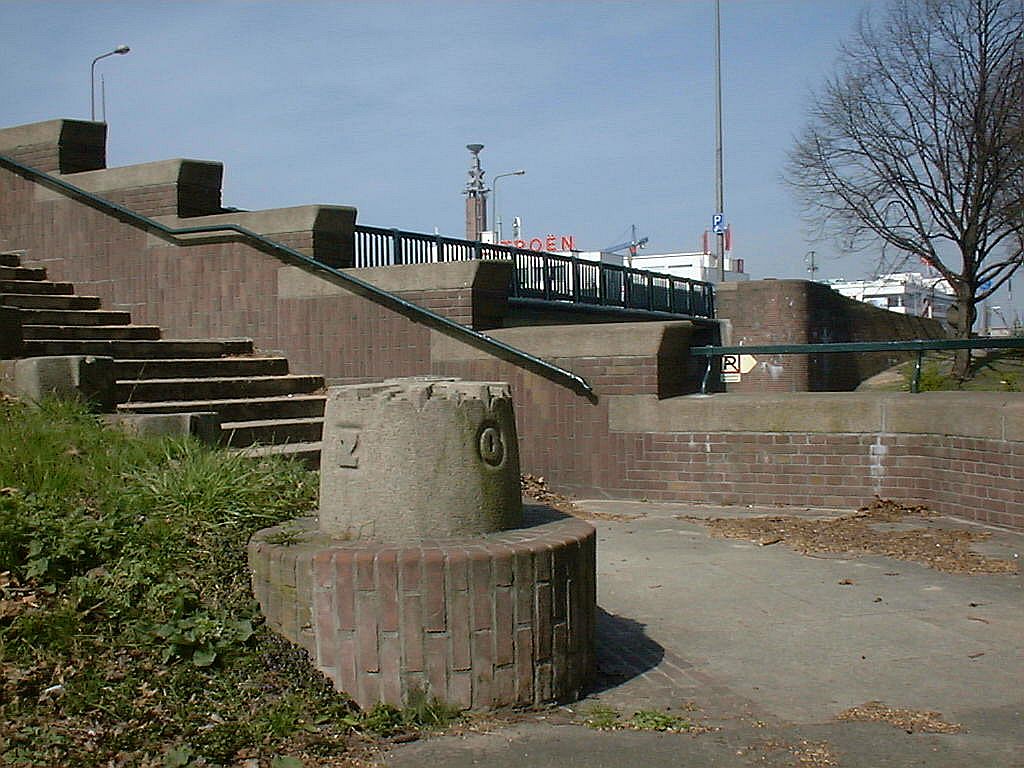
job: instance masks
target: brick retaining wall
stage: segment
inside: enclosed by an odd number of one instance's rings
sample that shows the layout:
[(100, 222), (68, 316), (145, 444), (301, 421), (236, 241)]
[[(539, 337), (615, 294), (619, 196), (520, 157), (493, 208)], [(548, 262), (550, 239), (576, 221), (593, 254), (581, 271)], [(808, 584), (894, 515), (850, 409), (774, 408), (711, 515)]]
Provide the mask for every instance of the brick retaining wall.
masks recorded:
[[(927, 338), (943, 338), (947, 336), (939, 321), (896, 313), (845, 297), (823, 284), (804, 280), (767, 280), (724, 283), (716, 288), (717, 315), (731, 322), (731, 344), (749, 345), (873, 341)], [(748, 393), (770, 392), (853, 391), (860, 382), (909, 357), (910, 353), (877, 353), (757, 356), (759, 365), (739, 382), (729, 384), (728, 391)]]

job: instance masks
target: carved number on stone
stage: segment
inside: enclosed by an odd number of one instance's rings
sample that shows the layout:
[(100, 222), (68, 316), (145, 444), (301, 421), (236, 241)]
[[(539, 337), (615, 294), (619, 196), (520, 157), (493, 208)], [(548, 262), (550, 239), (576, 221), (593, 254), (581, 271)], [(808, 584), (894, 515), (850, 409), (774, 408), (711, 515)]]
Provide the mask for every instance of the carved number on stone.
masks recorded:
[(359, 430), (353, 429), (337, 429), (335, 432), (338, 442), (338, 466), (348, 468), (357, 468), (359, 461), (356, 451), (358, 447), (359, 437)]
[(497, 466), (501, 464), (504, 457), (504, 447), (501, 435), (500, 430), (492, 426), (488, 426), (480, 433), (479, 448), (481, 457), (484, 462), (492, 466)]

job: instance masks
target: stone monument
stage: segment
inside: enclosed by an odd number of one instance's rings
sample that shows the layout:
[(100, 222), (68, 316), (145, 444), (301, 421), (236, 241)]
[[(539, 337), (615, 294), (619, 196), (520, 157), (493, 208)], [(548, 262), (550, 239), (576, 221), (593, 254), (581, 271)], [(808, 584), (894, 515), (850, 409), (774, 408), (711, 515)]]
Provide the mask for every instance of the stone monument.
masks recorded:
[(415, 689), (463, 708), (482, 709), (572, 699), (579, 694), (591, 670), (596, 602), (596, 538), (593, 526), (576, 518), (524, 515), (520, 496), (518, 451), (511, 396), (508, 384), (436, 378), (412, 378), (330, 389), (325, 413), (319, 516), (260, 531), (248, 545), (254, 592), (271, 627), (308, 650), (316, 666), (363, 708), (381, 701), (400, 706)]
[(432, 538), (484, 534), (520, 525), (522, 518), (518, 450), (511, 395), (508, 384), (469, 382), (425, 377), (330, 389), (327, 402), (321, 464), (320, 527), (325, 533), (398, 542)]

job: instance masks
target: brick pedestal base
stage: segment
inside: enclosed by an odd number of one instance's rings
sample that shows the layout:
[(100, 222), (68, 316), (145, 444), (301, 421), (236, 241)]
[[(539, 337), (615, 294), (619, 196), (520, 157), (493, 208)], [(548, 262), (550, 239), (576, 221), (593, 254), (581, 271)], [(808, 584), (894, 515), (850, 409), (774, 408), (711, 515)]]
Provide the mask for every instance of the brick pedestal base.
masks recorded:
[(596, 537), (592, 525), (573, 517), (472, 538), (424, 541), (412, 546), (330, 539), (320, 532), (312, 519), (258, 532), (248, 547), (255, 593), (270, 626), (308, 651), (317, 666), (362, 707), (382, 701), (401, 706), (411, 690), (419, 689), (459, 707), (474, 709), (537, 704), (576, 697), (591, 672), (596, 599)]

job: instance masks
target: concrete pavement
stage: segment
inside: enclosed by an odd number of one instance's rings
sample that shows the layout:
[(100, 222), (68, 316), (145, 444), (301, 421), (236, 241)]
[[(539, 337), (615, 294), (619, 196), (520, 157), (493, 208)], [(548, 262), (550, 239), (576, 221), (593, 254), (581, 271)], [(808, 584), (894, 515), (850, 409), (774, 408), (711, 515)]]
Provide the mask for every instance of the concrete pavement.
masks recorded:
[[(478, 731), (438, 737), (393, 749), (384, 763), (395, 768), (440, 763), (456, 768), (475, 765), (550, 767), (651, 765), (738, 766), (756, 765), (868, 768), (896, 766), (1024, 768), (1024, 586), (1021, 575), (955, 575), (884, 557), (805, 556), (784, 548), (710, 537), (703, 525), (677, 516), (777, 514), (778, 510), (744, 510), (600, 500), (580, 503), (598, 528), (599, 670), (587, 700)], [(694, 734), (591, 730), (580, 723), (595, 703), (626, 716), (643, 709), (669, 711), (716, 730)], [(838, 713), (871, 700), (904, 709), (940, 712), (943, 721), (961, 724), (960, 733), (908, 733), (885, 722), (838, 722)], [(1009, 558), (1024, 553), (1024, 534), (995, 529), (983, 546), (985, 553)], [(972, 524), (942, 518), (927, 525), (968, 526)]]

